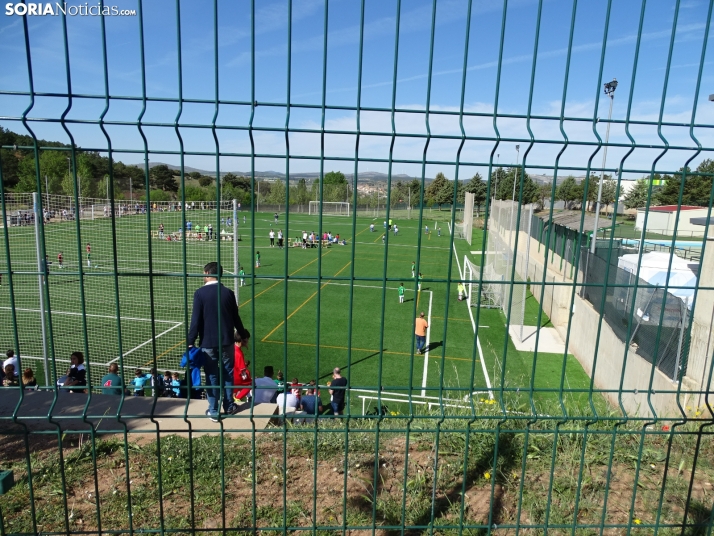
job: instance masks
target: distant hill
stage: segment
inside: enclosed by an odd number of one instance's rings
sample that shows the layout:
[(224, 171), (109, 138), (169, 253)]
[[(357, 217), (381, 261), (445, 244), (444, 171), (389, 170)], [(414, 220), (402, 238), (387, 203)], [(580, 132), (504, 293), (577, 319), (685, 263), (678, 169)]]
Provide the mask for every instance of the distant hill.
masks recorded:
[[(376, 172), (362, 172), (357, 175), (360, 181), (370, 180), (374, 182), (387, 182), (387, 174)], [(255, 177), (262, 179), (285, 179), (285, 173), (274, 171), (255, 171)], [(306, 172), (302, 173), (290, 173), (290, 181), (297, 181), (301, 179), (313, 180), (319, 177), (319, 173), (315, 172)], [(184, 173), (198, 172), (203, 175), (212, 176), (216, 173), (214, 172), (186, 166), (184, 166)], [(404, 181), (411, 180), (416, 177), (401, 174), (392, 174), (392, 181)], [(231, 173), (240, 176), (251, 176), (250, 171), (241, 171), (227, 170), (220, 172), (221, 176)], [(170, 169), (175, 170), (179, 170), (180, 166), (158, 162), (150, 162), (150, 168), (159, 165), (165, 165)], [(345, 177), (349, 180), (352, 180), (353, 174), (345, 173)], [(425, 182), (431, 182), (434, 178), (426, 177)]]

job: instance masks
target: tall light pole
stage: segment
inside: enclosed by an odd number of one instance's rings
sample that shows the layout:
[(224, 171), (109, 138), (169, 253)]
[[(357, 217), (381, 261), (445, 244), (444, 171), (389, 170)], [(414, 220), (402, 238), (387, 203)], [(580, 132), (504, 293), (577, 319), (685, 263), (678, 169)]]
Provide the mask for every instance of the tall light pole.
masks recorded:
[(606, 164), (607, 146), (609, 140), (610, 124), (612, 114), (614, 99), (614, 95), (618, 82), (614, 77), (611, 82), (604, 84), (604, 92), (611, 100), (609, 108), (608, 125), (607, 123), (606, 134), (601, 175), (598, 188), (598, 194), (596, 206), (596, 210), (593, 233), (591, 243), (591, 253), (595, 253), (600, 210), (601, 210), (601, 203), (604, 178), (604, 169)]

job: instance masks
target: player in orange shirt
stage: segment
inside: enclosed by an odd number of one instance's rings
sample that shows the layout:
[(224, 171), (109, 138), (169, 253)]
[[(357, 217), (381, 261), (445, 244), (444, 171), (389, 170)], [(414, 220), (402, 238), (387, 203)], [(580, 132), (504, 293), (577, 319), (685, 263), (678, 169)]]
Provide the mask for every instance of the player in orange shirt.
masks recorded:
[(416, 341), (417, 353), (422, 354), (426, 343), (426, 329), (428, 328), (428, 324), (424, 317), (425, 316), (424, 312), (421, 312), (419, 318), (416, 319), (415, 324), (415, 331)]

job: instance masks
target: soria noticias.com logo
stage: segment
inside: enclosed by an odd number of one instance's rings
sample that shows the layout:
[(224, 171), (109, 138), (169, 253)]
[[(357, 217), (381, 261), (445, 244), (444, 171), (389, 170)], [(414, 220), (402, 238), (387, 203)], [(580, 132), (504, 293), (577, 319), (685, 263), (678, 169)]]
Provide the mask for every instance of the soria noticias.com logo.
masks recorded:
[(45, 3), (18, 3), (5, 3), (5, 15), (10, 16), (57, 16), (61, 15), (80, 16), (136, 16), (136, 10), (126, 10), (120, 9), (116, 6), (109, 6), (98, 4), (93, 4), (87, 3), (75, 5), (69, 5), (65, 2)]

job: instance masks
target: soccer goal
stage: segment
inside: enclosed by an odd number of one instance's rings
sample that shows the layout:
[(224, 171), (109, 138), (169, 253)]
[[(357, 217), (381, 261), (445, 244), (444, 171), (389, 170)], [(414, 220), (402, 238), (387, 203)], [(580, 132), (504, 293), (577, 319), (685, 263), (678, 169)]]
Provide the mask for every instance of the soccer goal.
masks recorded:
[(350, 216), (350, 203), (346, 202), (331, 202), (309, 201), (309, 215), (319, 215), (320, 211), (320, 207), (322, 204), (322, 214), (325, 215)]

